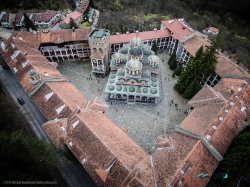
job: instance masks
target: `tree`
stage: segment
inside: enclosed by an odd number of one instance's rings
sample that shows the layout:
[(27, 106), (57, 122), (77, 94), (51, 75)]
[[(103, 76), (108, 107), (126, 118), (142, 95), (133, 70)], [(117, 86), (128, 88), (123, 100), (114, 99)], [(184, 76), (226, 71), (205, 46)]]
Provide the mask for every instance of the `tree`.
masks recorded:
[(154, 41), (151, 49), (153, 51), (156, 53), (157, 51), (157, 46), (156, 41)]
[(183, 94), (183, 97), (187, 99), (190, 99), (195, 96), (195, 94), (199, 91), (198, 84), (196, 80), (197, 79), (193, 79), (191, 83), (190, 83), (186, 89)]
[(191, 57), (185, 68), (184, 67), (178, 80), (174, 87), (178, 92), (182, 94), (184, 92), (194, 79), (195, 79), (198, 83), (201, 78), (199, 78), (203, 71), (201, 68), (201, 64), (203, 52), (203, 47), (200, 47), (200, 48), (196, 53), (195, 57)]
[(93, 8), (95, 8), (94, 1), (92, 0), (89, 1), (89, 6)]
[(177, 67), (177, 62), (175, 57), (170, 63), (169, 69), (170, 68), (171, 70), (175, 70)]
[[(221, 186), (229, 186), (229, 182), (230, 183), (240, 176), (242, 176), (245, 172), (249, 171), (250, 159), (250, 153), (249, 155), (250, 149), (250, 128), (248, 125), (244, 130), (237, 135), (232, 142), (225, 155), (223, 161), (221, 161), (213, 175), (214, 182), (218, 183)], [(222, 181), (216, 177), (217, 175), (221, 173), (226, 173), (224, 172), (228, 171), (229, 178), (222, 182)]]
[(212, 45), (207, 47), (207, 48), (203, 54), (202, 59), (201, 66), (203, 77), (204, 78), (206, 79), (208, 76), (215, 73), (216, 66), (217, 60), (217, 52), (216, 52), (219, 47), (221, 34), (220, 35), (221, 31), (213, 41), (212, 40)]
[(53, 155), (51, 154), (51, 150), (46, 146), (42, 140), (34, 139), (36, 138), (31, 138), (26, 135), (21, 131), (15, 131), (11, 133), (7, 133), (4, 131), (0, 131), (0, 160), (1, 172), (0, 179), (1, 181), (10, 180), (14, 179), (18, 181), (21, 180), (41, 180), (50, 179), (48, 174), (53, 171), (53, 168), (56, 162)]
[(176, 54), (177, 53), (173, 52), (170, 57), (168, 61), (169, 66), (171, 62), (175, 57), (176, 59)]
[(74, 26), (74, 29), (77, 29), (78, 27), (74, 20), (71, 18), (70, 17), (70, 22), (69, 25), (71, 30)]
[(32, 30), (37, 30), (35, 25), (34, 24), (29, 18), (26, 13), (23, 13), (24, 17), (24, 22), (26, 30), (29, 31), (30, 27)]
[(180, 76), (183, 68), (182, 64), (181, 63), (175, 71), (176, 75), (179, 76)]

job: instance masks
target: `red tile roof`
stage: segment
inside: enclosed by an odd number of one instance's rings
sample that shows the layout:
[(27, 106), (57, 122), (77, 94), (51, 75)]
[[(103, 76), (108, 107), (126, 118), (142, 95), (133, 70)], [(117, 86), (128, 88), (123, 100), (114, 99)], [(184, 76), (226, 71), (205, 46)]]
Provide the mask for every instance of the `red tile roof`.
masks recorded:
[(90, 29), (88, 26), (87, 28), (77, 29), (76, 28), (74, 32), (72, 29), (62, 30), (51, 30), (47, 33), (41, 32), (40, 35), (41, 35), (40, 40), (43, 43), (49, 42), (56, 43), (60, 43), (70, 41), (77, 41), (88, 40), (88, 34), (90, 33)]
[(64, 140), (66, 136), (67, 132), (66, 133), (67, 119), (65, 118), (63, 119), (57, 119), (50, 121), (47, 122), (42, 125), (42, 127), (51, 140), (52, 140), (56, 147), (59, 147), (64, 145)]
[[(209, 141), (221, 155), (224, 155), (227, 149), (236, 135), (243, 122), (246, 118), (246, 117), (242, 109), (243, 109), (243, 103), (244, 105), (248, 105), (250, 104), (250, 100), (249, 96), (250, 90), (249, 81), (248, 84), (244, 83), (240, 86), (241, 90), (234, 94), (224, 108), (225, 110), (229, 107), (232, 107), (226, 112), (227, 111), (222, 111), (218, 114), (217, 119), (219, 119), (220, 123), (217, 127), (217, 128), (209, 140)], [(211, 127), (211, 129), (213, 125), (212, 123)]]
[(30, 20), (34, 22), (37, 20), (38, 14), (32, 14), (32, 16)]
[(185, 23), (184, 19), (172, 19), (174, 20), (161, 21), (161, 23), (165, 25), (167, 29), (171, 32), (171, 36), (175, 39), (179, 40), (186, 36), (190, 34), (195, 31), (191, 28), (191, 27), (186, 24), (188, 23)]
[(70, 22), (70, 18), (72, 18), (74, 20), (82, 16), (82, 13), (78, 12), (79, 11), (75, 11), (70, 14), (68, 15), (67, 16), (63, 21), (64, 22), (67, 24), (71, 23)]
[(46, 12), (42, 14), (37, 16), (37, 20), (35, 21), (42, 22), (48, 22), (51, 18), (57, 14), (57, 11), (53, 10), (47, 10)]
[(203, 37), (204, 36), (195, 36), (190, 39), (184, 42), (183, 47), (193, 56), (195, 56), (195, 54), (202, 45), (205, 50), (206, 45), (207, 46), (210, 46), (211, 45), (209, 40), (208, 39)]
[(234, 75), (244, 77), (249, 77), (249, 74), (241, 71), (237, 66), (237, 64), (233, 64), (228, 60), (222, 57), (224, 56), (220, 55), (219, 56), (217, 61), (219, 62), (216, 65), (216, 72), (219, 76), (223, 78), (228, 76), (230, 75)]
[(97, 111), (104, 111), (108, 108), (108, 104), (107, 106), (102, 100), (97, 97), (95, 97), (89, 101), (87, 105), (86, 109), (91, 109)]
[(17, 13), (14, 21), (16, 22), (20, 22), (23, 16), (23, 14), (21, 13)]
[(220, 103), (224, 103), (227, 101), (211, 87), (207, 85), (205, 85), (189, 102), (190, 105), (194, 107), (198, 107), (206, 105), (213, 103), (213, 104)]
[(9, 18), (10, 14), (8, 13), (6, 14), (4, 14), (1, 19), (1, 22), (5, 21), (9, 21)]
[(162, 38), (170, 37), (170, 32), (167, 30), (156, 30), (154, 31), (141, 32), (135, 33), (122, 34), (112, 35), (110, 37), (110, 42), (111, 44), (126, 43), (130, 41), (131, 41), (131, 39), (137, 36), (138, 33), (138, 37), (139, 37), (143, 40), (151, 40), (155, 39)]
[(92, 54), (91, 53), (90, 58), (97, 59), (104, 59), (105, 55), (102, 53), (96, 52)]
[(203, 106), (198, 107), (193, 109), (188, 115), (182, 122), (180, 125), (182, 127), (193, 132), (203, 135), (206, 131), (207, 129), (213, 121), (214, 119), (221, 110), (223, 108), (224, 104), (219, 104), (219, 103), (217, 104), (210, 104)]
[(217, 33), (220, 31), (216, 28), (214, 27), (210, 27), (208, 28), (207, 29), (207, 30)]

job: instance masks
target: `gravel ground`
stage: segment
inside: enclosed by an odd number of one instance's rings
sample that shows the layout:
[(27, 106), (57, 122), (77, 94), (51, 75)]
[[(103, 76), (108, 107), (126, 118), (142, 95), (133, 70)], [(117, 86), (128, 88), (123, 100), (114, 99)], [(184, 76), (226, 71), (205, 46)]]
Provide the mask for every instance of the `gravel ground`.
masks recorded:
[[(127, 128), (128, 130), (127, 134), (139, 145), (150, 154), (155, 150), (155, 143), (158, 136), (164, 133), (169, 134), (174, 130), (175, 125), (178, 125), (187, 116), (183, 113), (190, 108), (187, 103), (188, 101), (182, 98), (173, 88), (173, 87), (177, 80), (177, 77), (173, 78), (172, 75), (173, 71), (168, 68), (167, 62), (169, 55), (165, 54), (159, 54), (160, 59), (164, 58), (164, 62), (160, 63), (160, 77), (161, 89), (160, 98), (161, 102), (159, 102), (157, 106), (150, 106), (139, 104), (134, 104), (130, 105), (121, 103), (111, 102), (107, 103), (109, 106), (105, 113), (117, 126)], [(106, 85), (107, 77), (103, 78), (96, 78), (91, 72), (91, 65), (89, 61), (83, 62), (74, 61), (76, 62), (58, 62), (58, 70), (61, 71), (63, 75), (68, 76), (72, 84), (76, 86), (78, 90), (82, 92), (89, 100), (96, 96), (100, 97), (105, 102), (104, 95), (105, 95), (103, 91)], [(173, 103), (170, 107), (171, 100), (178, 104), (176, 108)], [(91, 76), (92, 80), (86, 80)]]

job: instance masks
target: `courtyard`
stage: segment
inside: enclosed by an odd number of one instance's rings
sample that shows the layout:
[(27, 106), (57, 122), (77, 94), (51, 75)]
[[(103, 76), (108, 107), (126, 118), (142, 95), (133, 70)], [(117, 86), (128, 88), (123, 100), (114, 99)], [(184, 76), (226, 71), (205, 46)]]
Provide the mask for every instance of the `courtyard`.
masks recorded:
[[(164, 62), (161, 62), (159, 66), (160, 92), (160, 98), (157, 106), (153, 106), (140, 104), (127, 104), (116, 102), (106, 102), (109, 107), (104, 113), (119, 127), (124, 127), (128, 130), (127, 133), (131, 138), (147, 152), (150, 154), (153, 153), (156, 148), (155, 143), (158, 136), (164, 134), (164, 133), (169, 134), (175, 129), (175, 125), (179, 125), (186, 116), (185, 111), (189, 110), (190, 106), (186, 103), (189, 101), (181, 97), (173, 88), (174, 85), (177, 81), (178, 77), (173, 78), (172, 75), (173, 71), (170, 70), (167, 63), (169, 56), (165, 52), (158, 55), (160, 59), (164, 59)], [(89, 61), (81, 62), (83, 61), (73, 61), (69, 62), (63, 61), (65, 62), (58, 62), (58, 69), (63, 75), (68, 77), (71, 83), (82, 93), (89, 99), (91, 99), (97, 96), (105, 102), (105, 96), (104, 92), (108, 77), (100, 78), (95, 77), (91, 71), (92, 67)], [(174, 104), (170, 104), (172, 99)]]

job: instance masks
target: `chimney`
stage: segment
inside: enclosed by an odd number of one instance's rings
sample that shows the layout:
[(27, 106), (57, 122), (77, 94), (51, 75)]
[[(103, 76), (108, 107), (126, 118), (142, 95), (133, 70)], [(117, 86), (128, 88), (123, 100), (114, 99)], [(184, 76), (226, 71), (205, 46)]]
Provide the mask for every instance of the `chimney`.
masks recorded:
[(30, 78), (30, 82), (34, 85), (36, 85), (39, 81), (40, 83), (41, 78), (39, 74), (36, 70), (33, 70), (29, 71), (28, 75)]
[(75, 29), (73, 25), (72, 30), (74, 33), (75, 31)]

